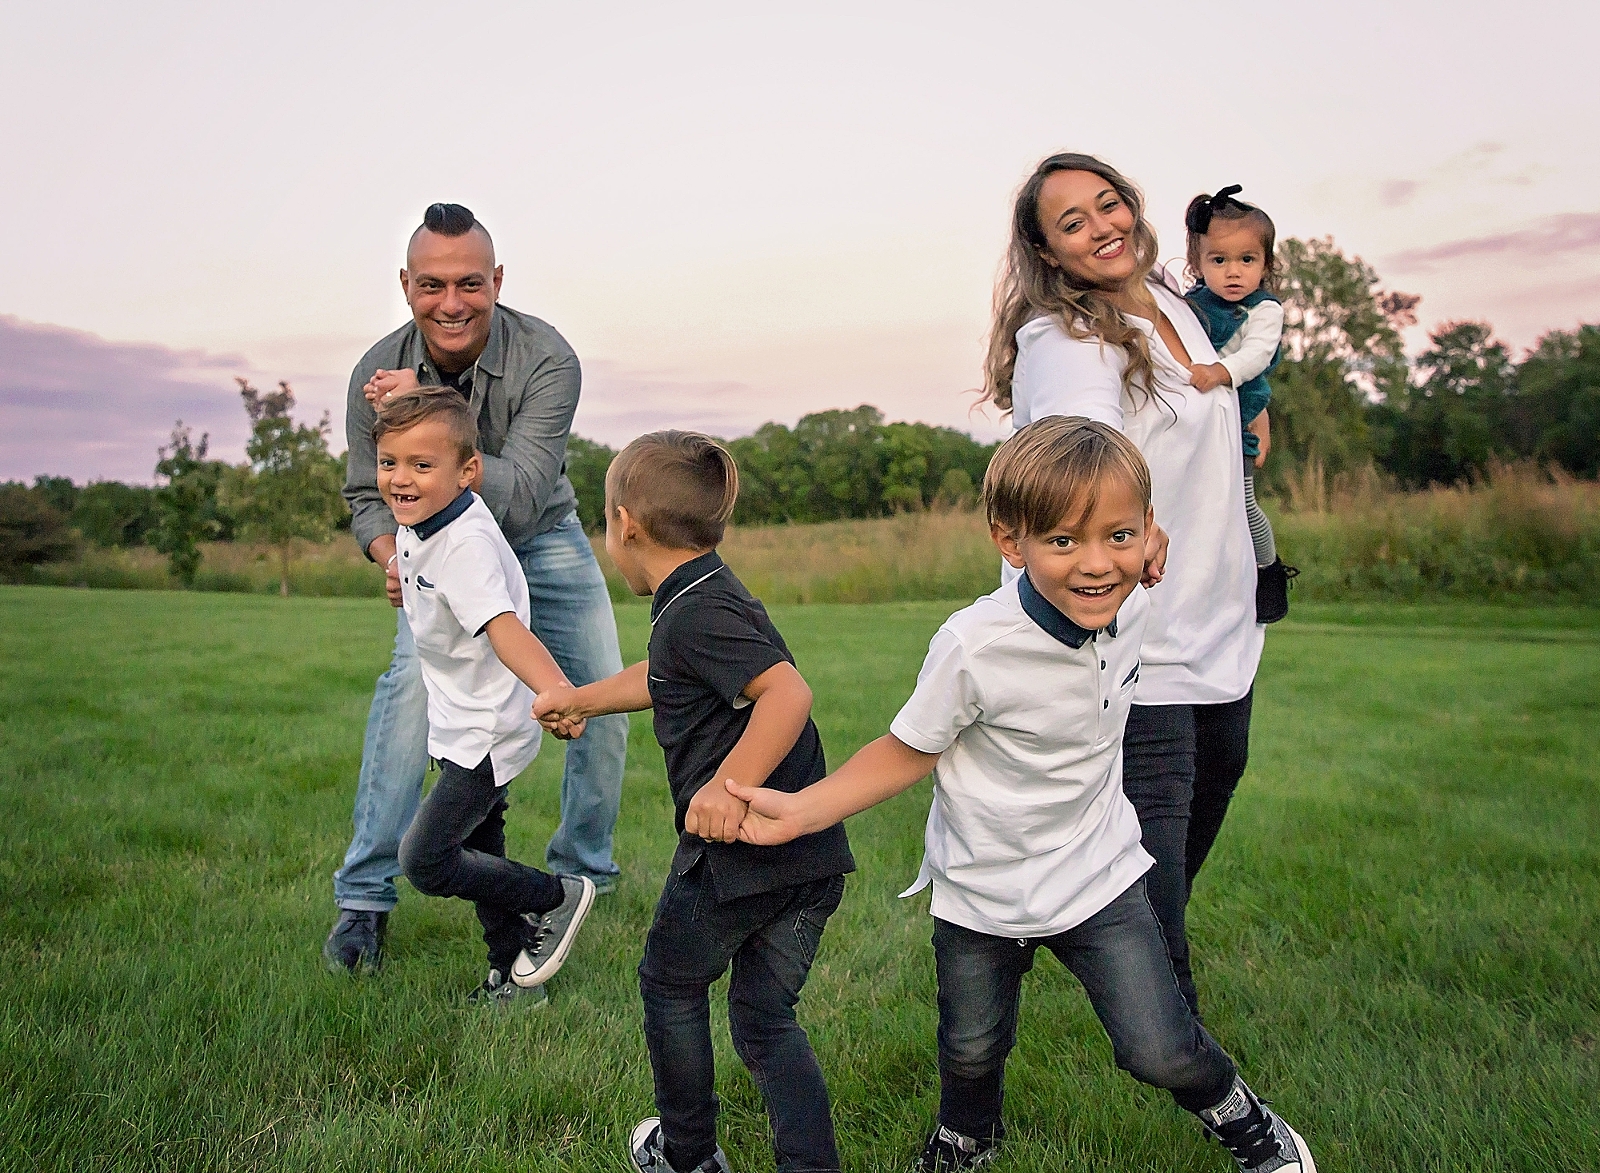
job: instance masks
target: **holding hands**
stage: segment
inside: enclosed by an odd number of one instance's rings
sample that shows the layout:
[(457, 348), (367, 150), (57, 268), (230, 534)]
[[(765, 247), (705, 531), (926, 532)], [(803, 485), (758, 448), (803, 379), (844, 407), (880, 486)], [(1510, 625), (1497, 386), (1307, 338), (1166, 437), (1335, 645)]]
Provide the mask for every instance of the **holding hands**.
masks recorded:
[(730, 843), (741, 839), (741, 827), (747, 816), (748, 803), (731, 792), (736, 785), (730, 778), (721, 786), (714, 778), (700, 788), (691, 799), (685, 815), (684, 830), (708, 840)]
[(578, 690), (569, 683), (548, 688), (536, 696), (531, 716), (546, 730), (561, 740), (573, 740), (581, 736), (586, 724), (586, 715), (578, 706)]

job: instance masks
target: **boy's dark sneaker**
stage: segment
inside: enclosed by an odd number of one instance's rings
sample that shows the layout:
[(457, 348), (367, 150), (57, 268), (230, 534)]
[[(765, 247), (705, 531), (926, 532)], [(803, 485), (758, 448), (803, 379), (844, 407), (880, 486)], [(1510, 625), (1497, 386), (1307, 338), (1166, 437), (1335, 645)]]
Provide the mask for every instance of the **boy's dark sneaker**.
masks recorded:
[(485, 981), (469, 995), (469, 1000), (476, 1005), (498, 1009), (536, 1010), (546, 1006), (549, 1000), (545, 987), (541, 985), (525, 988), (516, 984), (499, 968), (491, 967)]
[(1228, 1148), (1241, 1169), (1259, 1173), (1315, 1173), (1316, 1166), (1306, 1142), (1280, 1117), (1259, 1101), (1237, 1075), (1230, 1093), (1219, 1105), (1197, 1114), (1206, 1131)]
[(381, 967), (388, 913), (365, 910), (342, 909), (323, 946), (322, 955), (330, 972), (373, 974)]
[(635, 1127), (630, 1138), (629, 1153), (635, 1167), (643, 1173), (731, 1173), (728, 1162), (723, 1151), (719, 1146), (713, 1155), (691, 1170), (678, 1170), (667, 1161), (659, 1117), (651, 1117), (643, 1120)]
[(529, 987), (544, 984), (561, 969), (578, 930), (591, 909), (596, 894), (594, 882), (583, 876), (563, 875), (558, 877), (563, 887), (564, 899), (556, 908), (542, 914), (527, 913), (522, 916), (528, 927), (524, 947), (512, 967), (512, 979), (518, 986)]
[(1286, 617), (1289, 607), (1288, 594), (1292, 580), (1300, 575), (1299, 568), (1285, 565), (1279, 557), (1270, 565), (1258, 568), (1258, 578), (1256, 592), (1256, 622), (1260, 624), (1272, 624)]
[(913, 1173), (952, 1173), (957, 1170), (971, 1169), (987, 1164), (996, 1158), (999, 1148), (997, 1141), (981, 1141), (961, 1134), (941, 1124), (927, 1142)]

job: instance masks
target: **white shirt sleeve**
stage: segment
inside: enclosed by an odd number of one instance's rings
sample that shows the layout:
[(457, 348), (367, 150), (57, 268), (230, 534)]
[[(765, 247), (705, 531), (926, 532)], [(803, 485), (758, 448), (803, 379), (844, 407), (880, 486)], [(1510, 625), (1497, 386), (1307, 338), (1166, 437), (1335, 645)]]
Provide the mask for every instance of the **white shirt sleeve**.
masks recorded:
[(1219, 362), (1228, 370), (1234, 388), (1261, 374), (1268, 368), (1279, 345), (1284, 322), (1284, 312), (1281, 304), (1267, 300), (1250, 309), (1235, 335), (1225, 346), (1228, 353), (1219, 358)]
[(1104, 346), (1094, 339), (1082, 340), (1072, 339), (1055, 322), (1035, 319), (1018, 331), (1018, 357), (1013, 380), (1013, 404), (1019, 426), (1053, 415), (1080, 416), (1123, 430), (1122, 384), (1121, 375), (1127, 359), (1119, 348)]
[(965, 649), (957, 638), (946, 629), (941, 629), (933, 638), (913, 693), (891, 724), (891, 733), (903, 743), (920, 752), (938, 755), (949, 748), (963, 729), (977, 721), (982, 712), (977, 683), (970, 669)]
[(482, 536), (469, 536), (454, 545), (437, 571), (439, 580), (435, 585), (457, 621), (468, 635), (476, 637), (491, 620), (506, 612), (516, 612), (516, 605), (511, 596), (499, 554), (491, 542)]

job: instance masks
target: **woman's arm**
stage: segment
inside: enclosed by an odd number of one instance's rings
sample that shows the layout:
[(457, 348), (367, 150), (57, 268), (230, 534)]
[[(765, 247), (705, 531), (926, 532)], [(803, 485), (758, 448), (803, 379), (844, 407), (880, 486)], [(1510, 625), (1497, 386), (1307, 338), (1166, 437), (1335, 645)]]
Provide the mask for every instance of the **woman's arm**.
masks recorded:
[(1127, 359), (1119, 348), (1102, 346), (1095, 340), (1075, 340), (1053, 323), (1035, 322), (1023, 329), (1013, 386), (1013, 405), (1019, 416), (1030, 422), (1053, 415), (1082, 416), (1123, 430), (1122, 373)]
[(919, 752), (889, 733), (862, 748), (834, 773), (794, 794), (736, 783), (731, 778), (724, 784), (728, 792), (749, 805), (737, 836), (742, 840), (757, 845), (781, 844), (826, 828), (906, 790), (931, 773), (940, 755)]

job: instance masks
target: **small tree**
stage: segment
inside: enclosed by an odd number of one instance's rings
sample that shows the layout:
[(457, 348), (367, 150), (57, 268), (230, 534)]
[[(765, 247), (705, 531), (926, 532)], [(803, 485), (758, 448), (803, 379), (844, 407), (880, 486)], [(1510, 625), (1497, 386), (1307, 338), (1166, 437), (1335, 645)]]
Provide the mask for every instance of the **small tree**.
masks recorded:
[(50, 504), (45, 494), (16, 483), (0, 484), (0, 580), (22, 581), (33, 566), (68, 559), (77, 551), (77, 542), (60, 511)]
[(155, 472), (167, 482), (155, 491), (157, 519), (152, 545), (168, 558), (170, 572), (187, 589), (192, 587), (203, 556), (198, 543), (215, 535), (216, 524), (212, 517), (211, 500), (214, 494), (207, 477), (207, 433), (194, 443), (190, 429), (180, 420), (175, 424), (169, 445), (158, 449), (159, 458)]
[(263, 394), (243, 378), (236, 380), (253, 430), (247, 446), (248, 462), (232, 470), (225, 484), (224, 503), (236, 515), (242, 535), (275, 547), (280, 559), (280, 595), (289, 595), (289, 564), (294, 540), (329, 541), (344, 508), (340, 493), (339, 462), (328, 453), (327, 436), (331, 426), (326, 412), (316, 426), (295, 424), (289, 414), (295, 400), (288, 382), (280, 382), (278, 391)]

